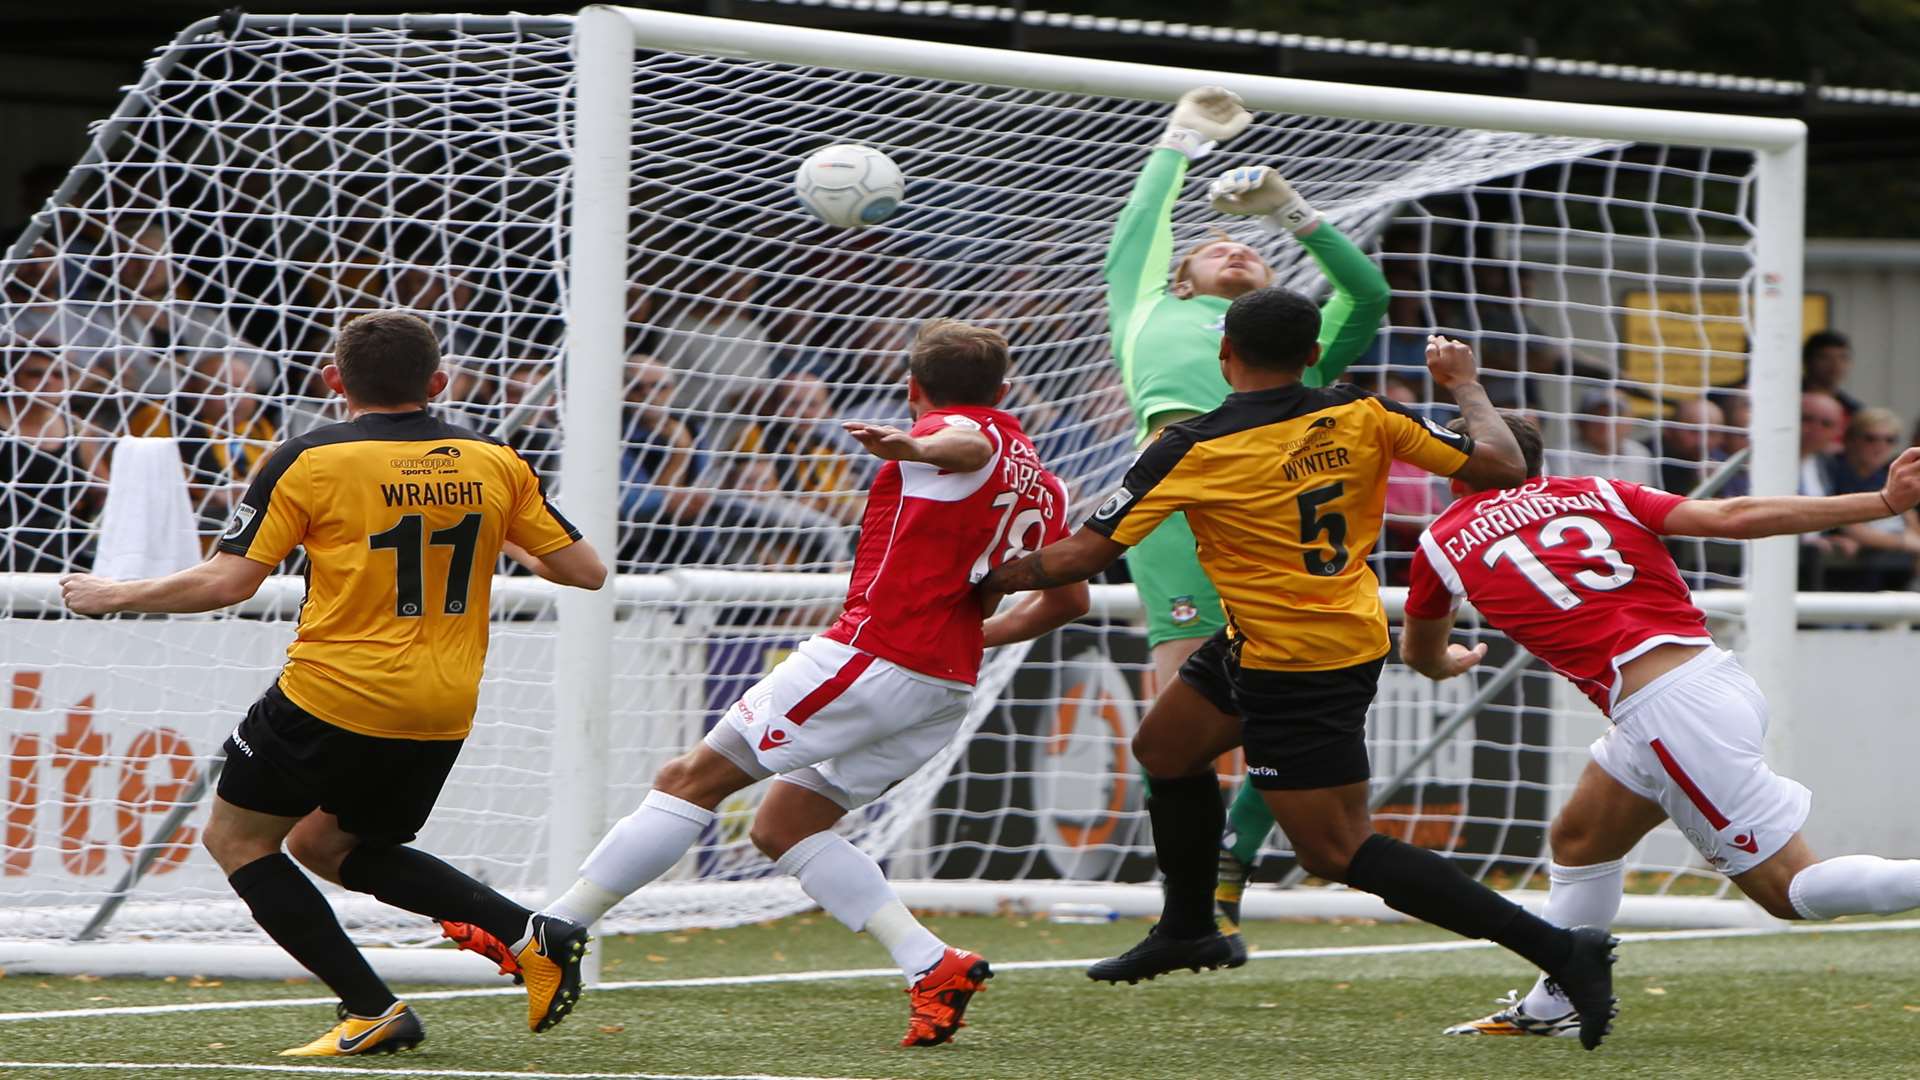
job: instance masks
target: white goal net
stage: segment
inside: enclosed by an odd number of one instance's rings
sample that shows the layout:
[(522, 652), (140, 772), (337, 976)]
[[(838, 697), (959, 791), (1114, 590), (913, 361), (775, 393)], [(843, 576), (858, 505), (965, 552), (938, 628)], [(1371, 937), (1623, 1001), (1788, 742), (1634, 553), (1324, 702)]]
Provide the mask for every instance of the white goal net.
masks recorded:
[[(1040, 88), (942, 73), (938, 46), (919, 75), (885, 74), (767, 58), (639, 48), (634, 55), (629, 200), (627, 303), (618, 440), (577, 445), (543, 384), (566, 356), (575, 73), (568, 19), (443, 17), (383, 20), (252, 16), (188, 33), (159, 60), (1, 267), (0, 395), (0, 670), (9, 684), (0, 847), (0, 940), (65, 940), (87, 925), (150, 838), (163, 846), (104, 931), (111, 939), (258, 939), (195, 837), (204, 805), (170, 837), (154, 831), (212, 764), (222, 738), (275, 673), (297, 609), (298, 581), (277, 579), (254, 605), (210, 617), (74, 619), (59, 610), (54, 574), (204, 551), (261, 454), (277, 441), (338, 417), (318, 376), (343, 315), (386, 306), (417, 310), (438, 328), (454, 382), (442, 408), (484, 431), (501, 426), (552, 486), (567, 453), (618, 461), (618, 586), (610, 717), (589, 749), (607, 776), (602, 825), (635, 806), (656, 766), (696, 740), (751, 680), (834, 614), (871, 466), (838, 431), (839, 419), (904, 420), (902, 347), (924, 318), (947, 315), (999, 327), (1015, 345), (1014, 411), (1085, 512), (1115, 482), (1134, 454), (1133, 426), (1109, 351), (1101, 265), (1113, 223), (1171, 102)], [(1275, 109), (1276, 89), (1251, 130), (1195, 169), (1171, 225), (1180, 248), (1222, 226), (1266, 252), (1282, 282), (1324, 296), (1327, 283), (1300, 246), (1210, 214), (1198, 183), (1232, 164), (1272, 163), (1381, 265), (1394, 291), (1385, 326), (1349, 377), (1444, 415), (1414, 347), (1434, 328), (1478, 345), (1497, 400), (1541, 418), (1559, 467), (1691, 487), (1744, 440), (1756, 249), (1755, 154), (1632, 138), (1511, 132)], [(966, 737), (845, 826), (899, 878), (967, 887), (914, 891), (925, 902), (1049, 881), (1145, 886), (1154, 872), (1128, 736), (1145, 708), (1143, 621), (1121, 585), (1089, 622), (990, 659)], [(1434, 754), (1415, 761), (1429, 737), (1511, 654), (1500, 644), (1483, 676), (1442, 686), (1390, 667), (1373, 720), (1382, 825), (1505, 885), (1543, 883), (1544, 828), (1602, 722), (1540, 666), (1527, 667)], [(580, 733), (555, 702), (565, 668), (549, 589), (504, 576), (479, 720), (420, 845), (516, 896), (537, 901), (547, 884), (553, 746)], [(615, 910), (616, 929), (737, 922), (795, 910), (806, 901), (746, 843), (753, 794), (740, 796), (672, 877)], [(830, 141), (882, 147), (908, 175), (907, 207), (881, 227), (847, 233), (814, 222), (791, 197), (793, 162)], [(1430, 479), (1396, 476), (1375, 572), (1397, 585), (1411, 538), (1446, 498)], [(1679, 837), (1662, 831), (1636, 852), (1634, 888), (1653, 892), (1715, 890)], [(335, 893), (358, 940), (398, 945), (436, 937), (429, 921)], [(1740, 587), (1741, 552), (1688, 549), (1682, 558), (1697, 587)]]

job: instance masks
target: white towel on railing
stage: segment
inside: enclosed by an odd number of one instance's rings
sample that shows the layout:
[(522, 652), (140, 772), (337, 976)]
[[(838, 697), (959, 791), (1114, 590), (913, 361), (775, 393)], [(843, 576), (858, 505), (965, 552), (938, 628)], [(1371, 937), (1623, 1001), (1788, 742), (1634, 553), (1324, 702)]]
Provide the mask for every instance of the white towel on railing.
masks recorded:
[(198, 563), (202, 557), (181, 456), (175, 439), (121, 437), (113, 448), (107, 498), (101, 517), (94, 573), (110, 578), (124, 580), (161, 576)]

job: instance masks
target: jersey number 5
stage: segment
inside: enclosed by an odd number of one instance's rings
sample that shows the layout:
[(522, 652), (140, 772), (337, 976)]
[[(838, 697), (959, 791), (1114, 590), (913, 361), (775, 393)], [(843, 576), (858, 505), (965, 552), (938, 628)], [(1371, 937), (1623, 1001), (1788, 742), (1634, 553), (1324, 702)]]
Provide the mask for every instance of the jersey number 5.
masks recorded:
[[(396, 595), (395, 614), (402, 617), (419, 617), (423, 610), (424, 547), (421, 541), (424, 528), (422, 514), (407, 514), (393, 528), (369, 537), (369, 546), (374, 549), (392, 549), (396, 559)], [(443, 612), (455, 616), (465, 613), (482, 515), (470, 512), (452, 527), (432, 532), (427, 539), (432, 545), (452, 547), (444, 593)]]
[(1347, 521), (1343, 514), (1336, 512), (1321, 513), (1319, 508), (1343, 494), (1344, 482), (1337, 482), (1300, 493), (1296, 498), (1299, 520), (1299, 537), (1303, 546), (1314, 544), (1323, 532), (1332, 551), (1326, 556), (1316, 547), (1307, 547), (1303, 559), (1306, 570), (1316, 576), (1332, 576), (1344, 569), (1350, 557), (1346, 545)]
[[(1572, 577), (1576, 583), (1595, 591), (1609, 591), (1620, 588), (1632, 581), (1635, 571), (1612, 546), (1614, 540), (1603, 524), (1591, 518), (1577, 515), (1555, 519), (1539, 530), (1539, 544), (1544, 548), (1556, 547), (1565, 541), (1568, 532), (1581, 532), (1585, 545), (1579, 554), (1582, 559), (1599, 559), (1606, 564), (1610, 572), (1604, 575), (1591, 569), (1578, 570)], [(1510, 535), (1488, 546), (1482, 559), (1489, 568), (1496, 568), (1501, 558), (1509, 559), (1528, 581), (1561, 610), (1569, 610), (1582, 603), (1581, 598), (1547, 568), (1518, 535)]]

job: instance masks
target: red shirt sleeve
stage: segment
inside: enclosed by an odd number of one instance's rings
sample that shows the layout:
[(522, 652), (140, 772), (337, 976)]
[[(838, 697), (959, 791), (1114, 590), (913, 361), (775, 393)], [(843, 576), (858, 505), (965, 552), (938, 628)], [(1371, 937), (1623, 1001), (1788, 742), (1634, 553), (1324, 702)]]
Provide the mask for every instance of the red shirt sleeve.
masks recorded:
[(1409, 582), (1405, 608), (1407, 617), (1423, 619), (1438, 619), (1447, 617), (1454, 610), (1455, 598), (1431, 564), (1423, 547), (1418, 547), (1413, 554), (1409, 570)]
[(1685, 497), (1634, 483), (1614, 480), (1609, 482), (1631, 514), (1642, 524), (1655, 533), (1664, 533), (1667, 519), (1674, 508), (1685, 501)]

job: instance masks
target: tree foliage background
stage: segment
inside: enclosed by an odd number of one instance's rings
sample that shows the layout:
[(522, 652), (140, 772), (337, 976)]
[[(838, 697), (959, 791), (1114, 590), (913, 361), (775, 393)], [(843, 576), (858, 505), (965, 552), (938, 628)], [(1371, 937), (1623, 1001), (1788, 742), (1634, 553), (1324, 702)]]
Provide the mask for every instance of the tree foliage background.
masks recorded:
[[(1261, 28), (1311, 35), (1524, 54), (1530, 41), (1541, 56), (1860, 87), (1920, 91), (1920, 0), (1608, 0), (1598, 3), (1551, 0), (1171, 0), (1029, 0), (1033, 6), (1111, 16)], [(1808, 231), (1814, 237), (1920, 237), (1920, 161), (1904, 139), (1881, 154), (1856, 149), (1843, 156), (1815, 154), (1809, 172)]]
[(1209, 23), (1421, 45), (1517, 52), (1532, 38), (1542, 55), (1772, 78), (1801, 79), (1819, 68), (1828, 84), (1920, 90), (1920, 0), (1610, 0), (1600, 3), (1541, 0), (1479, 0), (1469, 3), (1422, 0), (1202, 0), (1057, 0), (1037, 6), (1105, 15)]

